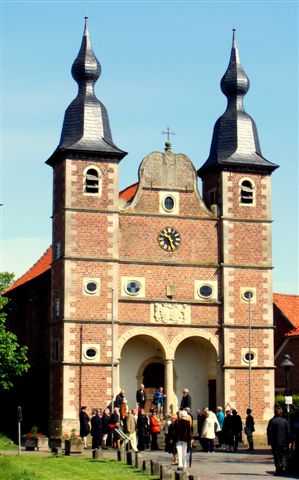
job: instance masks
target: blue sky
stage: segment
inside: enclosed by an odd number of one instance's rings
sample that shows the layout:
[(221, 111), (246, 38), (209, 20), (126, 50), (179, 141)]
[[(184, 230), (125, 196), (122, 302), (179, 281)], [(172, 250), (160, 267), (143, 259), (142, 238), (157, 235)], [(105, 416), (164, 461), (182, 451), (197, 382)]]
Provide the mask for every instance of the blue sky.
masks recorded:
[(163, 1), (55, 2), (1, 1), (1, 184), (0, 199), (1, 245), (0, 268), (20, 276), (40, 257), (51, 242), (52, 169), (44, 163), (58, 145), (65, 110), (76, 95), (77, 86), (71, 76), (70, 68), (80, 48), (85, 14), (89, 16), (89, 26), (93, 48), (102, 66), (102, 74), (96, 85), (96, 94), (108, 110), (114, 142), (129, 153), (121, 163), (121, 188), (136, 181), (138, 168), (143, 157), (152, 151), (164, 149), (161, 131), (169, 125), (176, 133), (173, 139), (173, 150), (187, 154), (198, 169), (208, 157), (214, 123), (226, 108), (226, 99), (220, 90), (219, 83), (229, 61), (233, 26), (237, 27), (237, 42), (242, 64), (251, 82), (251, 87), (245, 98), (245, 109), (256, 121), (263, 155), (272, 162), (281, 165), (273, 174), (273, 264), (274, 292), (299, 294), (298, 263), (298, 50), (298, 2), (235, 2)]

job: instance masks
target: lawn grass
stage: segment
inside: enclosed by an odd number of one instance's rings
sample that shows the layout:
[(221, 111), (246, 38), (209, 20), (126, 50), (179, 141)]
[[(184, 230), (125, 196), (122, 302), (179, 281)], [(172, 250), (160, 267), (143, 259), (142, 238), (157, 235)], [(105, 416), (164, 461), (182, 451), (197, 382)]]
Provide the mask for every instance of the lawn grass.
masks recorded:
[(51, 457), (39, 457), (32, 455), (18, 455), (14, 456), (5, 454), (0, 456), (0, 479), (11, 480), (87, 480), (154, 480), (156, 477), (151, 476), (148, 472), (141, 472), (123, 463), (112, 460), (104, 459), (99, 461), (85, 458), (63, 456)]
[(0, 450), (15, 450), (18, 448), (17, 445), (14, 444), (12, 440), (11, 440), (6, 436), (4, 434), (0, 433)]

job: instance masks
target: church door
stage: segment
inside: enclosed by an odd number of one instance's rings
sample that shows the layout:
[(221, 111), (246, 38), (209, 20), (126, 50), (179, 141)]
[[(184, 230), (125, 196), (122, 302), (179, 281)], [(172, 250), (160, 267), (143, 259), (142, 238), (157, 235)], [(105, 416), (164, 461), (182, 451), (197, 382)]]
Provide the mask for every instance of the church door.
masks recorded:
[(159, 363), (151, 363), (144, 369), (143, 376), (143, 384), (145, 385), (145, 389), (147, 396), (147, 401), (145, 406), (145, 410), (148, 411), (152, 406), (152, 402), (154, 393), (157, 388), (162, 387), (164, 388), (164, 378), (165, 368), (163, 364)]

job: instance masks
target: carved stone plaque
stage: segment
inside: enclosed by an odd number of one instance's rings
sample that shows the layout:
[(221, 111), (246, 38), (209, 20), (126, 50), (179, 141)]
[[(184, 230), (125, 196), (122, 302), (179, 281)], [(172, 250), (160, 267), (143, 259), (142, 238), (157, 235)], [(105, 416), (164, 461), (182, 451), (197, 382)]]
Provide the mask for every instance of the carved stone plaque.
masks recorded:
[(179, 324), (190, 324), (191, 320), (190, 305), (186, 304), (172, 303), (152, 303), (151, 306), (151, 323)]

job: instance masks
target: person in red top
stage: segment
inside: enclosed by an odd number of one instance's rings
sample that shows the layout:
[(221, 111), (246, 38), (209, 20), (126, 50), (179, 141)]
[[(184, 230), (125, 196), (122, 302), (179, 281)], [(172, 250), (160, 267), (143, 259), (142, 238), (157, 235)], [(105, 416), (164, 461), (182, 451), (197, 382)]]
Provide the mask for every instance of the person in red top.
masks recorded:
[(160, 434), (160, 422), (157, 416), (156, 415), (156, 411), (154, 410), (151, 411), (150, 419), (150, 423), (151, 443), (151, 450), (159, 450), (158, 444), (157, 441), (157, 436), (159, 432)]

